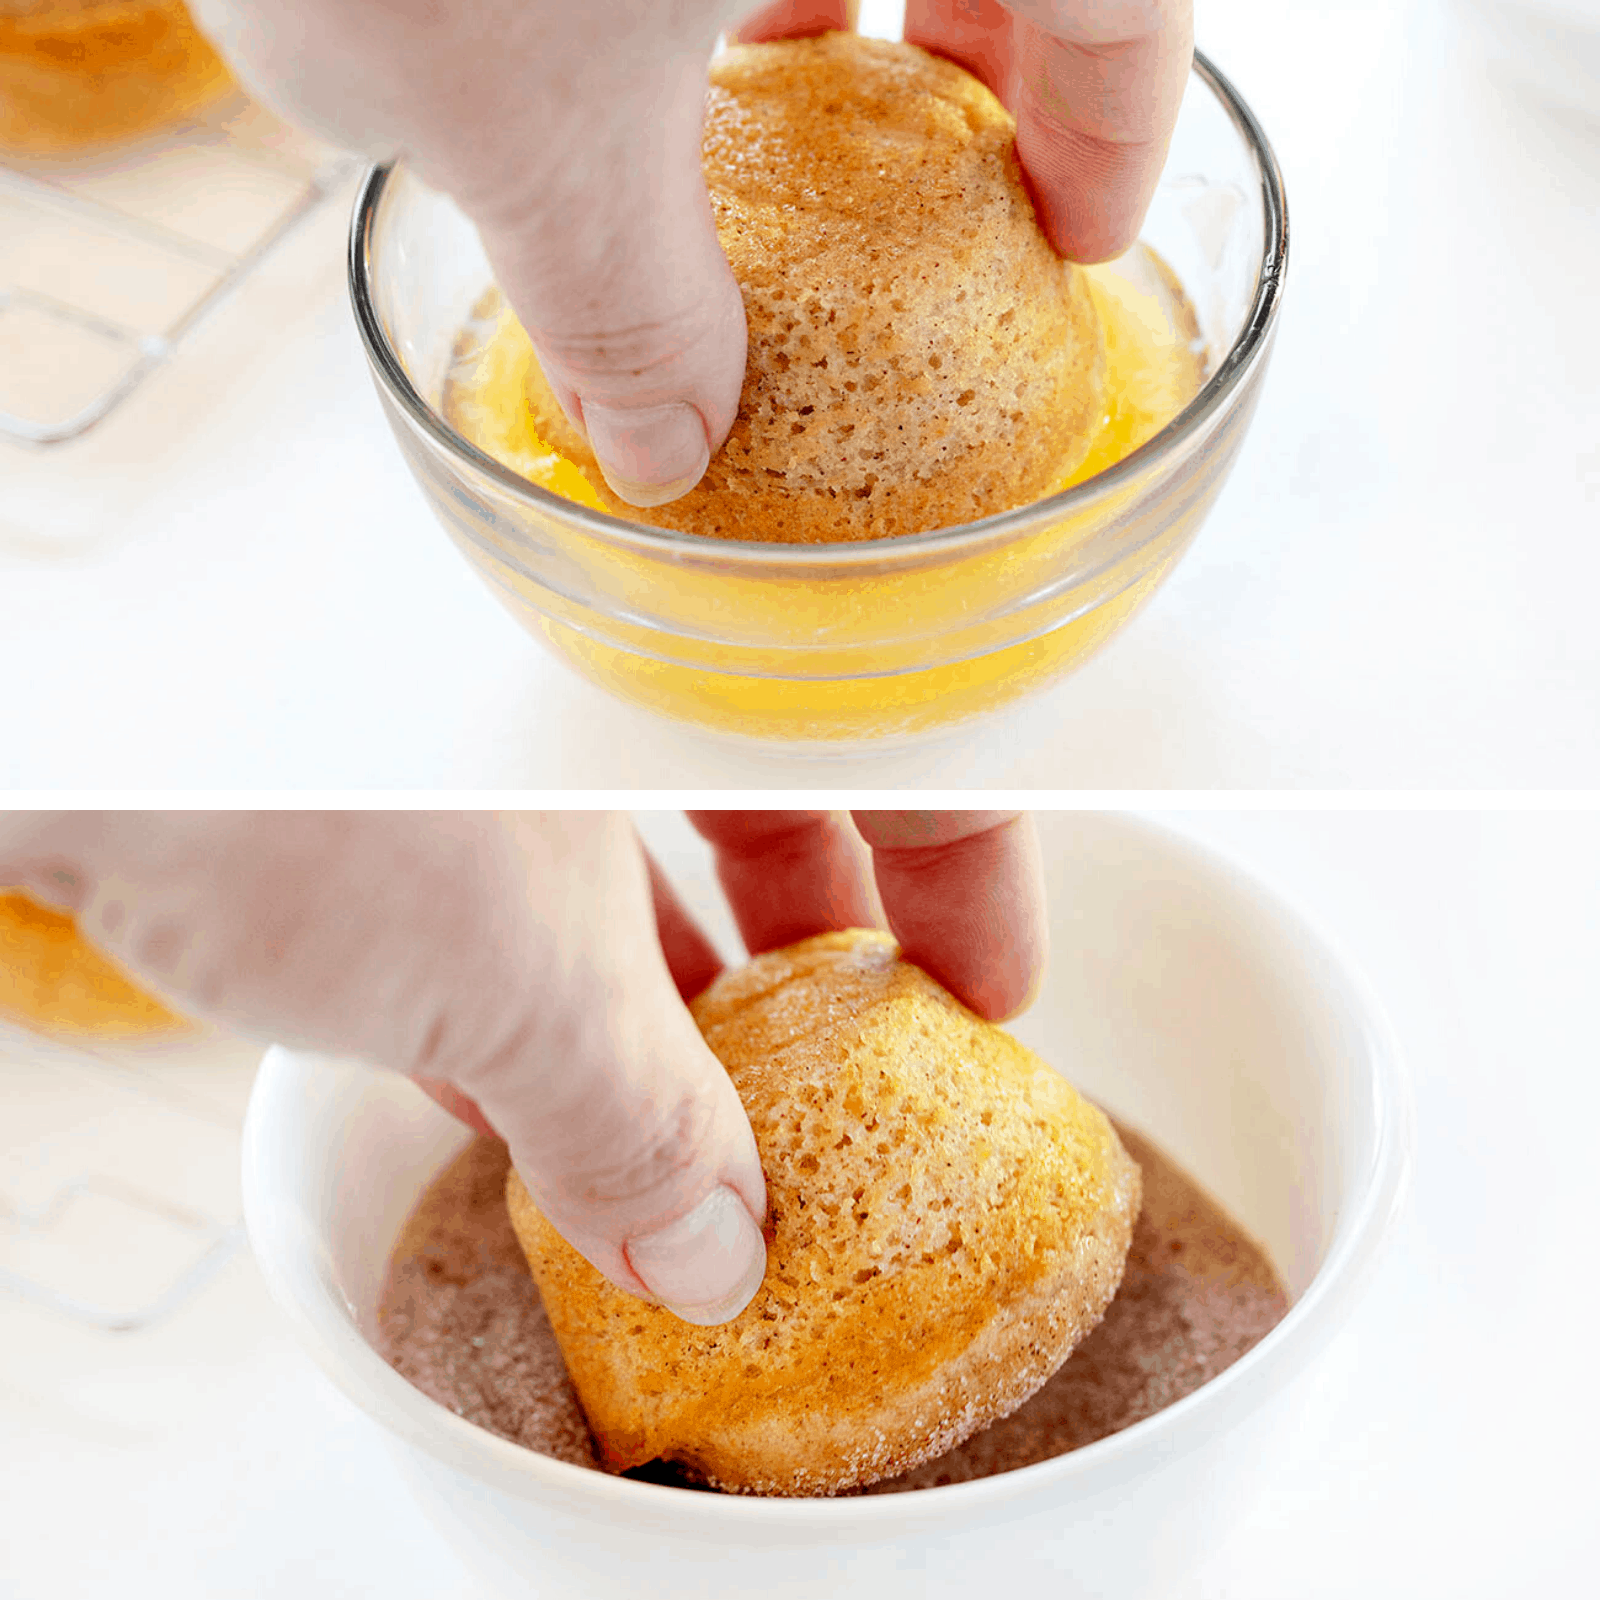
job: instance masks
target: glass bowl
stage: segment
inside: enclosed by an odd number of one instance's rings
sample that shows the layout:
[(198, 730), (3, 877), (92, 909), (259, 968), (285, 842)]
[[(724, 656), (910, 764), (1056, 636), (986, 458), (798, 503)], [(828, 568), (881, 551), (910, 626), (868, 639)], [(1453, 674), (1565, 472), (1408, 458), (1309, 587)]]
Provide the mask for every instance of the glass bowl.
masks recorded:
[(1062, 676), (1117, 632), (1163, 580), (1192, 539), (1231, 468), (1253, 412), (1271, 348), (1286, 264), (1287, 222), (1281, 176), (1262, 129), (1227, 80), (1198, 53), (1163, 177), (1142, 236), (1182, 284), (1198, 326), (1207, 377), (1195, 398), (1146, 444), (1092, 479), (1033, 505), (960, 526), (868, 543), (792, 546), (709, 539), (635, 524), (572, 504), (528, 482), (463, 439), (442, 416), (441, 401), (456, 342), (492, 279), (476, 232), (449, 200), (427, 188), (402, 164), (374, 168), (356, 200), (349, 261), (354, 309), (382, 403), (409, 466), (448, 533), (513, 616), (585, 676), (627, 701), (708, 729), (759, 740), (836, 748), (921, 738), (991, 711)]

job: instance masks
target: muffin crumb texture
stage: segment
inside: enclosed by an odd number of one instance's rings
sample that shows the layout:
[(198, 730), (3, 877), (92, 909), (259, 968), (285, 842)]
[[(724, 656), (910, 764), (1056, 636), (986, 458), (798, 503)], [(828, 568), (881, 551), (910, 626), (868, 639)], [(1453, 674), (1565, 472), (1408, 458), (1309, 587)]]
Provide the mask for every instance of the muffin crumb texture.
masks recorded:
[(820, 936), (763, 956), (719, 978), (690, 1008), (748, 1111), (768, 1183), (768, 1273), (753, 1302), (728, 1325), (702, 1329), (617, 1290), (553, 1231), (515, 1176), (508, 1182), (509, 1209), (605, 1464), (625, 1468), (667, 1457), (719, 1488), (755, 1494), (833, 1494), (921, 1464), (1017, 1406), (1043, 1383), (1102, 1314), (1119, 1280), (1138, 1203), (1138, 1174), (1104, 1117), (1011, 1036), (974, 1016), (878, 933), (857, 930)]
[(697, 489), (665, 506), (640, 511), (613, 497), (583, 436), (569, 423), (535, 363), (528, 374), (527, 396), (538, 433), (583, 470), (607, 508), (630, 519), (719, 538), (810, 543), (873, 539), (952, 526), (1031, 502), (1062, 487), (1084, 456), (1103, 405), (1103, 354), (1097, 315), (1080, 270), (1056, 256), (1039, 227), (1014, 150), (1015, 123), (996, 98), (965, 71), (909, 45), (832, 32), (817, 38), (732, 48), (712, 64), (703, 150), (716, 227), (744, 299), (750, 338), (746, 378), (733, 431)]

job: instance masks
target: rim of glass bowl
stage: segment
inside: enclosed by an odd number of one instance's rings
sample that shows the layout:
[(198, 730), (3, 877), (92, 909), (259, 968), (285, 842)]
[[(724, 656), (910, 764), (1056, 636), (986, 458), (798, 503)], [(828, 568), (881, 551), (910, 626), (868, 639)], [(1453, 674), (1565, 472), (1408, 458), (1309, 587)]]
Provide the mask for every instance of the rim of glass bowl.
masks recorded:
[[(356, 197), (349, 240), (348, 271), (353, 308), (366, 353), (385, 390), (417, 429), (448, 455), (461, 458), (512, 498), (609, 542), (632, 545), (652, 554), (728, 561), (779, 571), (880, 565), (957, 552), (1087, 508), (1209, 426), (1263, 356), (1280, 304), (1288, 247), (1288, 219), (1280, 168), (1262, 127), (1232, 84), (1198, 48), (1191, 69), (1216, 96), (1253, 156), (1262, 189), (1264, 249), (1248, 315), (1236, 340), (1191, 402), (1145, 444), (1096, 476), (1051, 497), (971, 522), (921, 533), (826, 545), (796, 545), (722, 539), (635, 523), (579, 505), (531, 483), (460, 436), (416, 390), (389, 340), (372, 300), (372, 234), (381, 201), (400, 163), (384, 162), (368, 169)], [(507, 529), (513, 540), (522, 538), (521, 530)], [(1158, 527), (1139, 544), (1162, 535)]]

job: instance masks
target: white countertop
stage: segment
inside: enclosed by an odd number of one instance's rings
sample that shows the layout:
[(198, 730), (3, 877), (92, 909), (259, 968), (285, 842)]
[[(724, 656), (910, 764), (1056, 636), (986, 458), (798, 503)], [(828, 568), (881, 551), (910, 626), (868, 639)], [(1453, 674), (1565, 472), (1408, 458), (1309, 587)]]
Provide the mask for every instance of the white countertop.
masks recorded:
[(1, 785), (39, 787), (547, 787), (787, 785), (824, 772), (829, 783), (1095, 787), (1600, 786), (1600, 537), (1600, 324), (1592, 296), (1600, 243), (1600, 126), (1556, 116), (1495, 71), (1449, 0), (1200, 0), (1198, 39), (1258, 111), (1286, 171), (1292, 230), (1289, 286), (1277, 349), (1253, 432), (1194, 550), (1123, 638), (1042, 701), (945, 749), (800, 766), (790, 759), (718, 747), (619, 706), (572, 676), (514, 626), (450, 546), (410, 480), (372, 394), (344, 294), (342, 197), (292, 240), (147, 391), (85, 441), (40, 455), (0, 444)]
[[(1362, 1305), (1325, 1357), (1321, 1396), (1268, 1493), (1183, 1589), (1181, 1600), (1500, 1600), (1512, 1594), (1577, 1594), (1600, 1552), (1593, 1512), (1595, 1427), (1594, 1130), (1600, 1121), (1592, 974), (1600, 964), (1600, 824), (1593, 815), (1341, 814), (1196, 814), (1170, 820), (1229, 853), (1318, 923), (1366, 974), (1387, 1006), (1416, 1084), (1417, 1173), (1408, 1211)], [(302, 1356), (243, 1250), (176, 1308), (138, 1332), (109, 1333), (0, 1293), (0, 1596), (57, 1600), (244, 1600), (293, 1594), (437, 1600), (480, 1593), (413, 1507), (374, 1429)], [(120, 1160), (122, 1179), (226, 1224), (237, 1211), (231, 1153), (250, 1070), (249, 1053), (230, 1046), (132, 1072), (13, 1042), (0, 1047), (8, 1116), (0, 1125), (0, 1194), (40, 1204), (53, 1184)], [(171, 1266), (149, 1217), (103, 1215), (100, 1259), (61, 1236), (33, 1269), (110, 1299)], [(668, 867), (709, 893), (701, 848), (678, 819), (653, 818), (647, 832)], [(110, 1245), (140, 1224), (149, 1243), (117, 1253)]]

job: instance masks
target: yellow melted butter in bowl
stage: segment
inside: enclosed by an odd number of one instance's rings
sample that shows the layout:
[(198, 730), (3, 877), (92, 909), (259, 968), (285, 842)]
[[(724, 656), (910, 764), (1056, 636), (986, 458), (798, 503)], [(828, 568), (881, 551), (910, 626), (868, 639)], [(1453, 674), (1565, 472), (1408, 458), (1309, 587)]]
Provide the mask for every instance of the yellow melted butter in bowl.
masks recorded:
[[(1118, 262), (1083, 269), (1100, 322), (1105, 350), (1105, 402), (1084, 459), (1055, 486), (1057, 492), (1083, 482), (1116, 463), (1150, 439), (1196, 395), (1204, 377), (1204, 360), (1193, 314), (1171, 273), (1154, 253), (1141, 245)], [(458, 341), (444, 393), (444, 415), (462, 437), (533, 484), (598, 512), (606, 509), (583, 470), (539, 437), (523, 393), (534, 353), (528, 336), (494, 288), (482, 299)]]
[[(1128, 518), (1144, 521), (1163, 467), (1154, 464), (1081, 507), (945, 558), (847, 571), (827, 566), (835, 546), (789, 546), (818, 553), (815, 569), (746, 566), (744, 541), (705, 539), (705, 557), (653, 556), (620, 543), (600, 548), (544, 513), (517, 513), (540, 541), (583, 569), (607, 594), (608, 612), (564, 598), (526, 569), (514, 547), (474, 538), (461, 543), (503, 604), (585, 677), (634, 704), (713, 731), (757, 739), (818, 744), (916, 737), (997, 709), (1069, 671), (1111, 637), (1160, 583), (1204, 516), (1209, 494), (1164, 513), (1153, 545), (1089, 562), (1083, 579), (1063, 582), (1081, 552)], [(1062, 475), (1057, 492), (1093, 479), (1150, 440), (1193, 400), (1209, 373), (1197, 319), (1174, 274), (1154, 252), (1140, 244), (1114, 263), (1082, 269), (1101, 325), (1105, 359), (1103, 401), (1084, 456)], [(532, 484), (591, 511), (605, 509), (585, 473), (538, 435), (523, 391), (533, 347), (495, 289), (489, 290), (457, 338), (442, 397), (441, 411), (461, 438)], [(856, 543), (851, 552), (891, 551), (901, 540)]]

